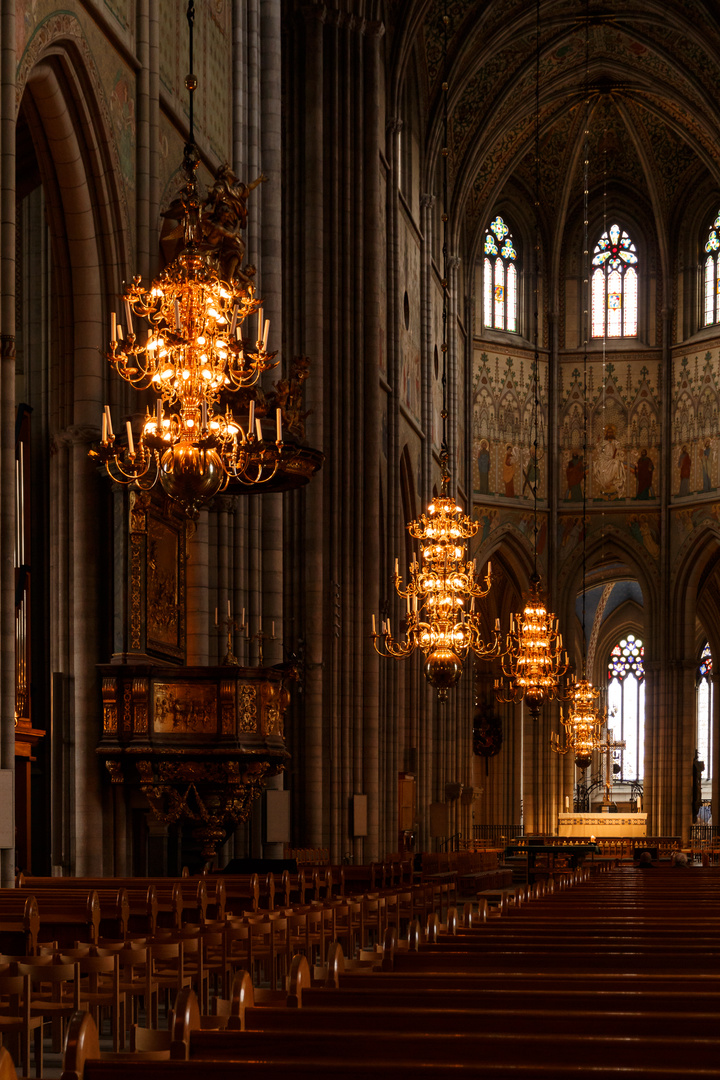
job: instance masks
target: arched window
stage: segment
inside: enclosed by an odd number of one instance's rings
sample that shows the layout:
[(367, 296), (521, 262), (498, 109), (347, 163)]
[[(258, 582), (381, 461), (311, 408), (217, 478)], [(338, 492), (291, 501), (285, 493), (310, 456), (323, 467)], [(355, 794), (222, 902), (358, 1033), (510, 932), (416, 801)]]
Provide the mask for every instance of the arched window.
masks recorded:
[(720, 322), (720, 267), (718, 263), (720, 248), (720, 211), (714, 221), (705, 244), (705, 254), (703, 291), (704, 303), (704, 317), (703, 324), (707, 326)]
[(645, 698), (644, 675), (644, 649), (642, 641), (630, 633), (616, 644), (611, 653), (608, 668), (608, 725), (612, 728), (615, 739), (625, 741), (626, 747), (619, 752), (621, 770), (618, 781), (642, 780), (643, 776)]
[(498, 215), (490, 224), (485, 235), (484, 246), (484, 323), (486, 327), (513, 332), (517, 332), (518, 312), (518, 286), (517, 253), (513, 245), (511, 232), (503, 219)]
[(604, 337), (613, 338), (637, 336), (638, 316), (638, 300), (637, 257), (635, 245), (625, 231), (618, 224), (613, 224), (599, 239), (594, 249), (592, 261), (592, 338)]
[(708, 781), (712, 779), (712, 760), (713, 746), (712, 731), (713, 701), (712, 660), (709, 644), (706, 642), (702, 651), (696, 677), (697, 699), (697, 747), (699, 759), (704, 762), (705, 766), (702, 775), (702, 781)]

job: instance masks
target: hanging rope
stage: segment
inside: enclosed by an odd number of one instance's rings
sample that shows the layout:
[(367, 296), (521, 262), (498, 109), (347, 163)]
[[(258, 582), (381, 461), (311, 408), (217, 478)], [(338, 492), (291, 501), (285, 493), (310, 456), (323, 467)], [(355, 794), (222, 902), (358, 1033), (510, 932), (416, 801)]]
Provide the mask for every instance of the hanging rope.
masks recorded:
[(197, 80), (193, 72), (194, 60), (194, 27), (195, 9), (194, 0), (188, 0), (187, 19), (189, 30), (189, 69), (185, 84), (189, 92), (189, 143), (194, 145), (194, 91), (197, 86)]
[(540, 55), (541, 49), (540, 26), (540, 0), (536, 2), (536, 50), (535, 93), (535, 189), (534, 193), (535, 211), (534, 308), (534, 363), (533, 367), (534, 387), (533, 403), (534, 459), (532, 463), (533, 472), (534, 530), (534, 577), (537, 578), (538, 540), (538, 514), (537, 510), (539, 466), (538, 425), (539, 403), (539, 286), (540, 264)]
[(586, 678), (587, 647), (586, 624), (586, 554), (587, 470), (587, 435), (588, 421), (587, 376), (590, 307), (589, 209), (589, 139), (590, 117), (589, 58), (589, 5), (587, 0), (585, 4), (585, 83), (586, 115), (584, 133), (583, 158), (583, 227), (584, 289), (585, 301), (583, 327), (583, 502), (582, 532), (583, 538), (582, 582), (582, 618), (583, 656), (582, 677)]
[(442, 260), (443, 264), (442, 289), (443, 302), (442, 307), (442, 415), (441, 466), (443, 473), (443, 483), (446, 484), (449, 477), (449, 452), (447, 440), (447, 362), (448, 340), (448, 275), (449, 271), (448, 252), (448, 158), (449, 154), (448, 137), (448, 32), (449, 18), (447, 12), (447, 3), (445, 1), (443, 19), (444, 59), (443, 63), (444, 77), (442, 85), (443, 97), (443, 144), (442, 211), (443, 233)]

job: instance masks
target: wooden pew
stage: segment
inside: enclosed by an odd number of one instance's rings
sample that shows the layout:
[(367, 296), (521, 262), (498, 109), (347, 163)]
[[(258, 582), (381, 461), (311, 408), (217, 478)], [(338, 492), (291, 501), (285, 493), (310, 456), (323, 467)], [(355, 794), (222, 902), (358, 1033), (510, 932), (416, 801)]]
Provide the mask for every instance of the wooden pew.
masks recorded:
[[(34, 895), (39, 898), (39, 906), (43, 922), (43, 911), (50, 909), (53, 897), (57, 899), (60, 896), (73, 900), (80, 906), (87, 906), (89, 896), (94, 891), (97, 896), (100, 907), (100, 916), (98, 926), (98, 935), (111, 938), (126, 938), (130, 916), (130, 904), (126, 889), (112, 887), (89, 890), (81, 885), (70, 884), (61, 890), (55, 888), (51, 889), (35, 886)], [(27, 889), (19, 886), (19, 890), (27, 893)]]
[(21, 894), (14, 890), (0, 890), (0, 952), (7, 955), (32, 955), (36, 953), (40, 923), (37, 899), (34, 895)]
[[(146, 879), (138, 878), (112, 878), (113, 888), (124, 889), (128, 902), (128, 914), (127, 933), (153, 936), (157, 923), (158, 905), (155, 885)], [(109, 878), (39, 877), (32, 877), (20, 874), (18, 880), (18, 889), (65, 891), (79, 888), (104, 890), (109, 887)]]

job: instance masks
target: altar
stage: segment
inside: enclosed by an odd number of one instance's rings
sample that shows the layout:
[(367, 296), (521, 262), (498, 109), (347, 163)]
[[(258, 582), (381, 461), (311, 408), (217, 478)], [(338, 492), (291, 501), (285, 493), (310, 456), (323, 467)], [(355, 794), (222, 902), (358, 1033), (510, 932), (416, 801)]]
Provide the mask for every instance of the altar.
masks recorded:
[(558, 817), (558, 835), (568, 837), (627, 838), (647, 836), (647, 813), (561, 813)]

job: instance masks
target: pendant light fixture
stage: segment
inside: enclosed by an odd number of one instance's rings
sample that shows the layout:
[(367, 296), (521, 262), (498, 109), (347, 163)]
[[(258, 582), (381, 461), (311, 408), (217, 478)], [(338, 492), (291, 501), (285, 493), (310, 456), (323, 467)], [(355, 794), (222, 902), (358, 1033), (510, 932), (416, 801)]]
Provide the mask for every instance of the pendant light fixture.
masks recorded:
[(533, 573), (530, 579), (530, 589), (523, 597), (524, 611), (510, 616), (510, 627), (501, 659), (502, 677), (495, 680), (494, 686), (496, 698), (501, 701), (518, 703), (523, 699), (532, 716), (536, 719), (544, 702), (562, 694), (561, 680), (568, 668), (568, 658), (562, 647), (562, 639), (555, 615), (548, 611), (541, 586), (541, 580), (538, 570), (538, 549), (539, 411), (539, 324), (540, 233), (540, 58), (541, 46), (540, 23), (540, 0), (537, 0), (536, 11), (535, 146), (535, 219), (534, 302), (533, 421), (533, 449), (527, 472), (531, 474), (534, 505), (533, 524)]
[(389, 619), (383, 619), (378, 634), (374, 615), (372, 622), (373, 645), (379, 654), (401, 659), (419, 649), (425, 656), (424, 675), (437, 690), (440, 701), (447, 699), (447, 690), (456, 684), (462, 673), (464, 660), (470, 650), (481, 659), (490, 659), (499, 655), (501, 643), (500, 627), (497, 622), (489, 643), (483, 640), (482, 619), (476, 602), (487, 596), (491, 586), (491, 566), (489, 562), (483, 585), (476, 578), (476, 563), (469, 560), (467, 541), (477, 533), (479, 525), (471, 520), (449, 494), (450, 477), (447, 432), (448, 272), (448, 84), (447, 75), (449, 18), (446, 9), (444, 14), (443, 149), (443, 177), (442, 376), (442, 439), (440, 455), (441, 491), (430, 503), (426, 513), (407, 525), (410, 536), (419, 541), (419, 553), (410, 564), (408, 584), (404, 589), (397, 559), (395, 565), (394, 586), (406, 605), (405, 629), (403, 637), (393, 638)]

